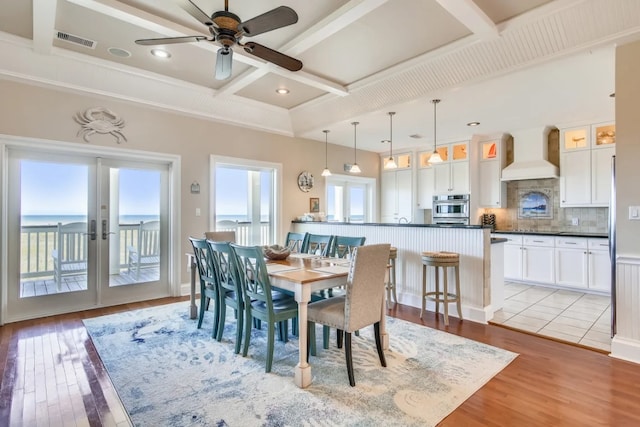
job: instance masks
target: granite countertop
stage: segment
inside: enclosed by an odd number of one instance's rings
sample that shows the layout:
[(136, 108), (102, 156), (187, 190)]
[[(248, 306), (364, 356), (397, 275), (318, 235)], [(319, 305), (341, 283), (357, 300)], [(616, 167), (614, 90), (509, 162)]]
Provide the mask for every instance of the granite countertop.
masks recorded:
[(606, 233), (591, 232), (571, 231), (534, 231), (512, 230), (495, 230), (491, 233), (496, 234), (507, 234), (530, 235), (559, 236), (578, 237), (608, 238), (608, 234)]
[(427, 224), (399, 223), (371, 223), (349, 222), (323, 221), (325, 222), (315, 221), (305, 221), (293, 220), (290, 222), (297, 224), (321, 224), (344, 225), (373, 226), (382, 226), (405, 227), (434, 228), (452, 228), (475, 229), (492, 228), (488, 225), (449, 225)]

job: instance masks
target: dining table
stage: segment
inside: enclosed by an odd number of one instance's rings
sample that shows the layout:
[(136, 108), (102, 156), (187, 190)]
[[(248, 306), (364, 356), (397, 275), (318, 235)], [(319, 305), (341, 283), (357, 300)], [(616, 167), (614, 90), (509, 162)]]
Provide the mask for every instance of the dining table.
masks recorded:
[(326, 258), (310, 254), (290, 254), (286, 259), (268, 261), (267, 268), (272, 286), (293, 292), (295, 299), (298, 304), (298, 326), (299, 360), (294, 369), (294, 383), (301, 388), (307, 388), (312, 382), (311, 366), (308, 362), (307, 349), (308, 324), (307, 319), (307, 307), (313, 292), (346, 285), (349, 269), (349, 261), (344, 259)]
[[(292, 253), (286, 259), (278, 260), (266, 260), (267, 269), (272, 287), (278, 288), (292, 292), (298, 305), (298, 326), (299, 360), (294, 369), (294, 383), (301, 388), (307, 388), (312, 382), (311, 366), (308, 361), (307, 352), (307, 338), (308, 334), (307, 311), (308, 304), (311, 300), (311, 294), (318, 291), (342, 286), (346, 284), (350, 266), (350, 260), (346, 259), (321, 257), (313, 254)], [(190, 318), (195, 319), (197, 312), (197, 307), (195, 303), (196, 284), (196, 273), (195, 256), (187, 254), (191, 270)], [(381, 308), (381, 324), (380, 331), (384, 350), (389, 348), (389, 338), (386, 328), (384, 302)]]

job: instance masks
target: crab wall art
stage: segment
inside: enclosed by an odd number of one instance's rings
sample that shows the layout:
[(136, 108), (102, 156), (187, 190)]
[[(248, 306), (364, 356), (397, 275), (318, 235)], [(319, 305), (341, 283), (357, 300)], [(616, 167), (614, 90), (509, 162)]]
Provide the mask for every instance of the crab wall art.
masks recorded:
[(103, 134), (110, 134), (116, 138), (118, 144), (127, 140), (122, 131), (125, 124), (124, 120), (119, 115), (104, 107), (95, 107), (87, 109), (84, 113), (78, 113), (74, 116), (74, 120), (82, 126), (76, 136), (81, 136), (85, 142), (89, 142), (88, 137), (96, 133)]

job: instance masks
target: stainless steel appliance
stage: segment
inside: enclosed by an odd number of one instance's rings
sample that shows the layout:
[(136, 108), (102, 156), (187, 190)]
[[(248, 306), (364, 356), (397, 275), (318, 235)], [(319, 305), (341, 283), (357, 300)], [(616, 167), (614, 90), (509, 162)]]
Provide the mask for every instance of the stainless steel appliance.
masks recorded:
[(470, 209), (469, 202), (469, 194), (461, 194), (459, 195), (438, 195), (433, 197), (432, 212), (432, 224), (451, 225), (469, 225), (469, 213)]

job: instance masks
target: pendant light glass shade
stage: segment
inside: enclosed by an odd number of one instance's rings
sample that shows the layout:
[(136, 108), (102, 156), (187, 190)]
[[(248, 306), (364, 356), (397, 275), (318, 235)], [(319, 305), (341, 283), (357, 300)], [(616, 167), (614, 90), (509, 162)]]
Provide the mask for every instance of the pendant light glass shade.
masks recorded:
[(429, 163), (442, 163), (443, 161), (442, 157), (440, 155), (437, 150), (436, 129), (437, 124), (436, 119), (436, 110), (437, 104), (442, 100), (438, 99), (433, 99), (432, 102), (434, 106), (434, 147), (433, 152), (429, 159)]
[(327, 165), (328, 149), (328, 136), (329, 130), (322, 130), (325, 134), (325, 167), (321, 174), (324, 177), (329, 176), (333, 175), (332, 174)]
[(360, 122), (353, 122), (351, 123), (354, 127), (354, 163), (351, 167), (350, 169), (350, 173), (354, 173), (356, 174), (361, 173), (361, 170), (357, 163), (357, 126)]
[(390, 143), (390, 153), (389, 157), (385, 163), (384, 165), (384, 169), (395, 169), (398, 167), (397, 164), (394, 159), (393, 154), (392, 128), (393, 116), (396, 112), (389, 112), (388, 114), (390, 118), (390, 137), (388, 142)]

